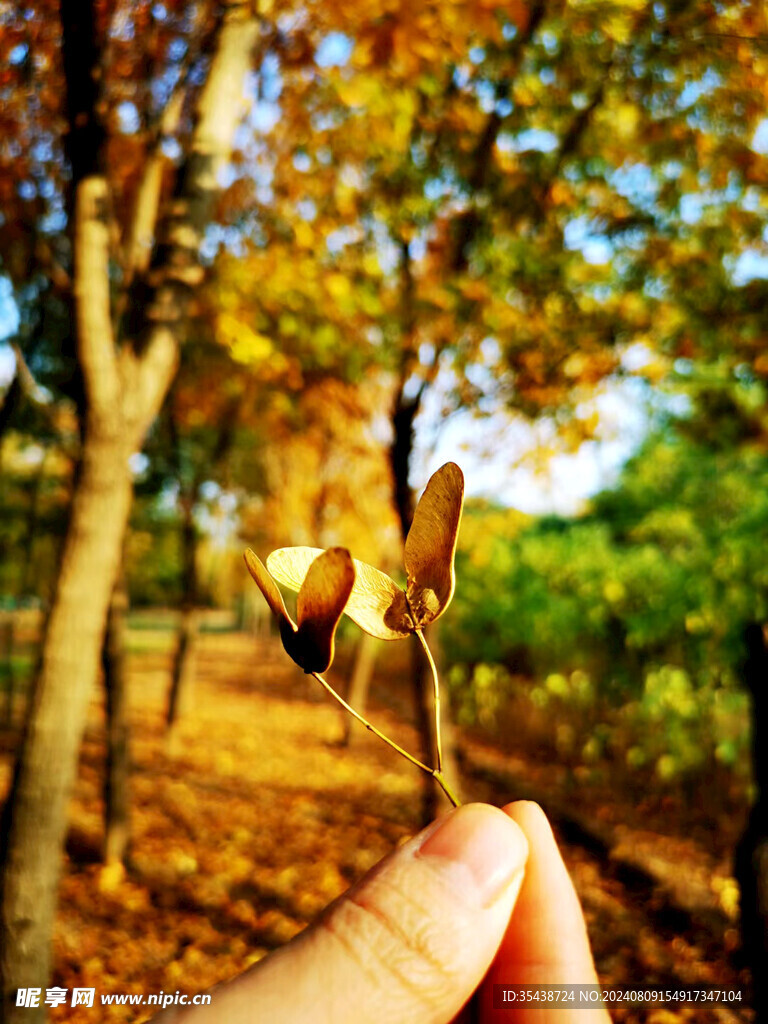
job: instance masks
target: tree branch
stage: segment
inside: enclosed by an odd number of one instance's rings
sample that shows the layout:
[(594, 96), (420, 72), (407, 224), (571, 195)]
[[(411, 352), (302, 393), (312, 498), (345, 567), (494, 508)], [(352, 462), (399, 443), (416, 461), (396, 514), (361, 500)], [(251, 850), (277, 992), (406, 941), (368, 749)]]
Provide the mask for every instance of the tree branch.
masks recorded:
[(108, 185), (103, 176), (90, 176), (81, 181), (77, 187), (74, 226), (74, 283), (73, 288), (79, 357), (86, 391), (91, 408), (97, 415), (106, 416), (113, 414), (119, 403), (120, 385), (111, 319), (109, 265)]
[(125, 258), (125, 287), (129, 287), (135, 273), (144, 273), (149, 268), (155, 236), (160, 203), (163, 175), (168, 159), (162, 152), (163, 139), (175, 133), (178, 127), (184, 102), (184, 90), (178, 88), (171, 97), (161, 120), (158, 131), (147, 156), (143, 175), (137, 190), (133, 215), (130, 225)]
[(49, 404), (45, 398), (42, 390), (35, 379), (25, 359), (22, 351), (19, 345), (15, 342), (11, 342), (11, 346), (16, 362), (16, 377), (23, 392), (35, 405), (41, 406), (45, 406)]
[(566, 160), (576, 152), (596, 110), (604, 100), (605, 88), (613, 61), (608, 64), (598, 87), (587, 105), (576, 115), (561, 141), (556, 153), (554, 161), (547, 176), (538, 186), (534, 193), (536, 207), (533, 217), (538, 224), (544, 219), (553, 188)]
[(237, 1), (226, 10), (205, 84), (200, 94), (189, 155), (180, 171), (174, 196), (158, 229), (159, 242), (147, 278), (152, 291), (146, 304), (146, 314), (150, 323), (135, 354), (127, 346), (122, 368), (130, 385), (130, 419), (140, 429), (145, 429), (157, 413), (178, 362), (178, 351), (194, 288), (202, 282), (205, 272), (200, 263), (200, 245), (220, 190), (220, 173), (230, 158), (235, 131), (241, 120), (244, 106), (243, 84), (259, 34), (259, 20), (251, 14), (250, 4)]
[(23, 394), (23, 388), (19, 378), (19, 369), (17, 364), (13, 376), (8, 385), (5, 393), (0, 404), (0, 439), (3, 436), (11, 424), (18, 408)]
[[(503, 123), (503, 118), (495, 107), (488, 116), (483, 130), (473, 151), (468, 183), (474, 195), (487, 185), (492, 161), (492, 153)], [(451, 264), (453, 272), (460, 272), (466, 269), (469, 249), (480, 226), (480, 217), (474, 204), (459, 215), (454, 226), (454, 249)], [(546, 0), (540, 0), (531, 10), (527, 24), (522, 32), (513, 42), (514, 52), (519, 55), (524, 47), (530, 42), (541, 24), (546, 13)], [(495, 96), (497, 103), (508, 97), (514, 74), (510, 74), (497, 85)]]
[(123, 409), (126, 425), (132, 433), (134, 446), (139, 446), (152, 422), (158, 415), (169, 386), (177, 370), (180, 354), (179, 338), (170, 326), (160, 325), (152, 330), (145, 346), (139, 356), (131, 345), (125, 345), (120, 349), (119, 366), (123, 395)]
[(220, 175), (230, 158), (235, 131), (241, 119), (244, 106), (243, 83), (251, 64), (251, 55), (258, 39), (259, 20), (251, 15), (250, 4), (237, 0), (226, 11), (207, 79), (199, 98), (189, 156), (180, 175), (177, 191), (166, 219), (157, 266), (163, 265), (166, 280), (172, 279), (191, 287), (200, 283), (203, 273), (198, 257), (203, 231), (209, 220), (215, 200), (220, 191)]
[(148, 146), (145, 170), (137, 190), (125, 253), (125, 281), (127, 289), (136, 273), (145, 273), (150, 265), (160, 207), (163, 172), (169, 161), (162, 151), (163, 140), (177, 135), (185, 101), (191, 91), (190, 80), (194, 68), (201, 55), (213, 53), (220, 28), (214, 18), (213, 29), (209, 28), (195, 47), (190, 40), (185, 59), (182, 63), (178, 81), (161, 114), (149, 124), (150, 142)]

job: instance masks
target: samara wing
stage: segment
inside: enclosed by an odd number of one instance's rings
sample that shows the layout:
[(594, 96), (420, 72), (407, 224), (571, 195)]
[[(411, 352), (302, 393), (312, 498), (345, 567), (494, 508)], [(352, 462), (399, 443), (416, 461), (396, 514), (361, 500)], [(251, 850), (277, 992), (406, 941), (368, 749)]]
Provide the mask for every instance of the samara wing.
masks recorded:
[(405, 545), (405, 565), (407, 576), (407, 598), (419, 629), (436, 619), (449, 605), (455, 587), (454, 558), (463, 504), (464, 480), (462, 471), (455, 463), (449, 462), (436, 471), (429, 480), (415, 511), (413, 520)]
[(320, 553), (312, 562), (300, 587), (297, 600), (298, 631), (295, 636), (295, 650), (292, 656), (306, 672), (324, 672), (333, 661), (335, 632), (354, 584), (355, 572), (351, 556), (345, 548), (336, 547)]
[[(375, 637), (386, 640), (400, 640), (413, 632), (414, 626), (408, 610), (404, 593), (388, 575), (366, 563), (353, 558), (355, 581), (344, 611), (361, 629)], [(274, 550), (267, 558), (267, 567), (277, 581), (295, 590), (299, 590), (313, 562), (321, 553), (322, 549), (310, 547), (291, 547)]]

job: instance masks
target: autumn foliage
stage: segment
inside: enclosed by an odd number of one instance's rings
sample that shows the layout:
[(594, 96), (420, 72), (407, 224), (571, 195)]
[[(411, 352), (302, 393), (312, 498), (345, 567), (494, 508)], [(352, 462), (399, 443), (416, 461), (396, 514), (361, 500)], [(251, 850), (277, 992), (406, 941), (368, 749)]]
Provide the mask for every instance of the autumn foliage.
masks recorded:
[[(270, 632), (275, 615), (287, 654), (341, 698), (367, 665), (374, 721), (428, 773), (441, 772), (436, 679), (461, 728), (456, 741), (471, 797), (505, 800), (511, 787), (549, 803), (565, 834), (607, 980), (743, 982), (750, 957), (761, 1010), (760, 922), (745, 912), (746, 953), (737, 954), (738, 885), (768, 907), (768, 876), (742, 868), (768, 839), (768, 772), (758, 668), (765, 662), (768, 393), (766, 243), (768, 27), (762, 4), (681, 0), (323, 0), (208, 3), (45, 0), (0, 6), (0, 710), (6, 802), (2, 846), (2, 1023), (33, 1019), (9, 994), (50, 970), (57, 982), (133, 991), (213, 984), (287, 940), (418, 821), (414, 764), (390, 764), (388, 750), (337, 751), (336, 712), (299, 678)], [(633, 848), (645, 906), (634, 908), (613, 865)], [(551, 516), (519, 511), (541, 497), (549, 465)], [(376, 639), (408, 641), (359, 648), (350, 619)], [(750, 813), (737, 865), (729, 858)], [(277, 584), (299, 593), (294, 613)], [(118, 815), (126, 846), (110, 842)], [(599, 466), (588, 487), (580, 466)]]

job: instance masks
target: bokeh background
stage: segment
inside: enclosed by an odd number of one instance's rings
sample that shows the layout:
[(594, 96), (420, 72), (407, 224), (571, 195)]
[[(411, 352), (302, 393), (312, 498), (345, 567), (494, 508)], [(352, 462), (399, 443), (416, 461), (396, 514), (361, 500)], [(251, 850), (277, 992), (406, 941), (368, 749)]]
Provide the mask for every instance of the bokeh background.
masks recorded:
[[(286, 657), (241, 555), (293, 544), (340, 545), (403, 581), (402, 544), (427, 477), (448, 459), (462, 465), (467, 485), (453, 604), (429, 632), (442, 674), (449, 771), (467, 799), (537, 798), (551, 815), (585, 907), (602, 981), (643, 987), (738, 986), (743, 998), (723, 1007), (617, 1009), (621, 1021), (747, 1021), (766, 1011), (768, 925), (756, 910), (768, 880), (760, 859), (768, 833), (765, 756), (768, 592), (768, 23), (761, 3), (703, 0), (340, 0), (0, 3), (0, 789), (6, 798), (2, 845), (2, 1022), (36, 1018), (13, 1004), (18, 985), (95, 986), (95, 1007), (52, 1007), (55, 1021), (144, 1021), (150, 1007), (99, 1005), (102, 993), (200, 992), (284, 944), (380, 857), (442, 806), (414, 769), (351, 724)], [(409, 750), (431, 756), (429, 686), (411, 643), (376, 643), (344, 620), (330, 680)]]

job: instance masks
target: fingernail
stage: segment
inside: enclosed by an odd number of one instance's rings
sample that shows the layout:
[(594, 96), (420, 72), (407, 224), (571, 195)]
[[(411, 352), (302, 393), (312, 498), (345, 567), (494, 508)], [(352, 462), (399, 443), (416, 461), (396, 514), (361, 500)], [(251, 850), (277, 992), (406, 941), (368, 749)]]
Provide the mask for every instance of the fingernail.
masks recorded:
[(454, 875), (459, 885), (464, 878), (463, 888), (467, 899), (483, 907), (488, 907), (501, 897), (513, 883), (521, 884), (528, 851), (524, 835), (512, 820), (496, 808), (483, 804), (468, 804), (456, 809), (427, 831), (417, 852), (416, 856), (433, 858), (461, 867)]

